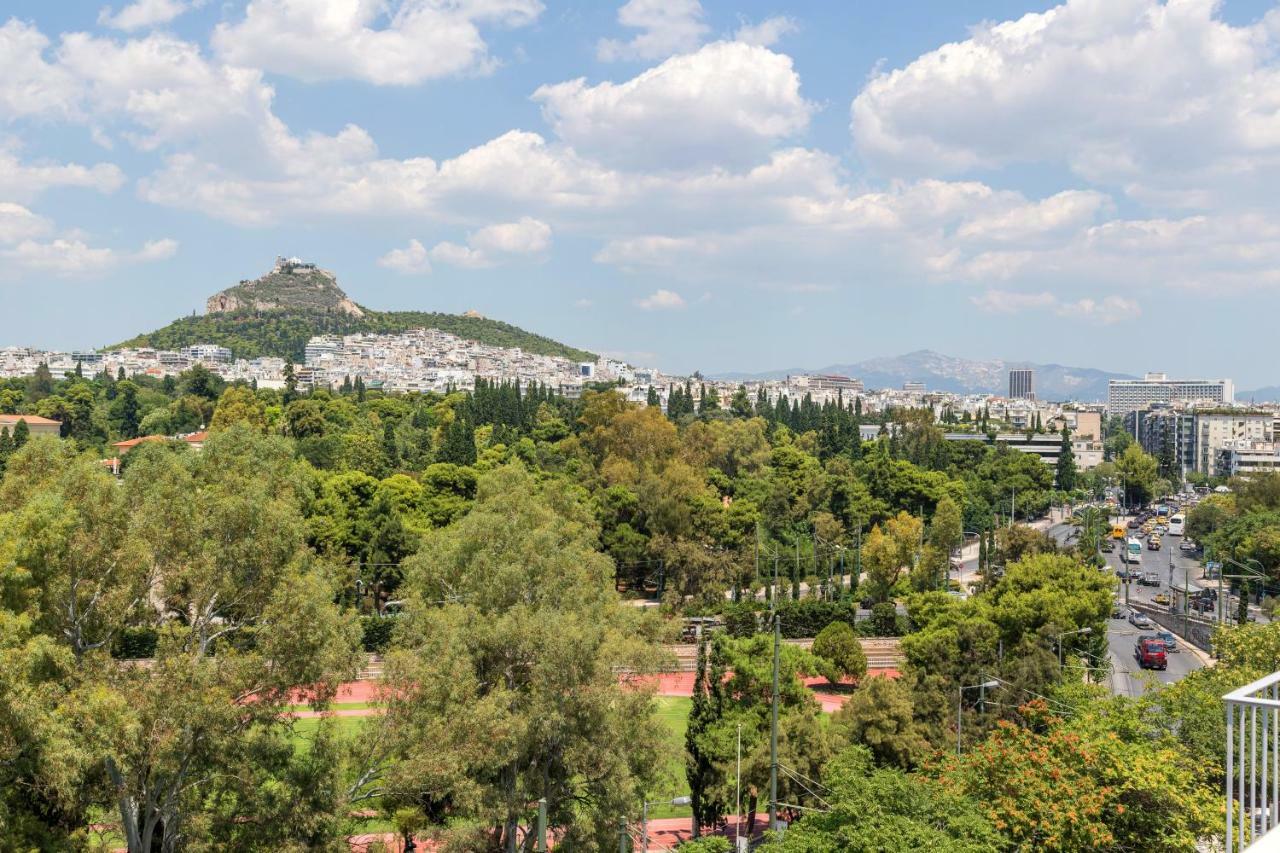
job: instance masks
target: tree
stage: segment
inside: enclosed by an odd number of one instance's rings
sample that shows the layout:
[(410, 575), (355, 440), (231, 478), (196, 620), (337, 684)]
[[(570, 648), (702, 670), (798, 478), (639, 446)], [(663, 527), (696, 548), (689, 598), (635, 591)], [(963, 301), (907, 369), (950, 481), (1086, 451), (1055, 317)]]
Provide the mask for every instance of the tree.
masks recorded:
[(473, 427), (462, 418), (456, 418), (445, 428), (443, 441), (437, 453), (437, 462), (468, 466), (474, 465), (477, 459), (477, 454)]
[(116, 397), (111, 406), (111, 418), (119, 435), (126, 439), (133, 438), (138, 435), (140, 419), (140, 405), (138, 399), (138, 386), (132, 381), (127, 379), (116, 383)]
[(249, 388), (242, 386), (230, 386), (222, 394), (218, 401), (209, 428), (210, 432), (224, 431), (236, 425), (244, 425), (258, 432), (264, 432), (266, 427), (266, 415), (264, 405)]
[(829, 681), (834, 684), (843, 678), (859, 681), (865, 676), (867, 668), (867, 660), (860, 643), (851, 626), (842, 620), (831, 623), (820, 631), (814, 641), (812, 649), (813, 654), (830, 665), (830, 671), (827, 675)]
[(1076, 465), (1070, 437), (1069, 429), (1064, 425), (1061, 432), (1062, 440), (1060, 446), (1058, 460), (1056, 466), (1055, 479), (1057, 488), (1062, 491), (1067, 492), (1074, 490), (1076, 483)]
[(426, 536), (420, 552), (406, 563), (408, 598), (397, 646), (387, 656), (386, 712), (367, 734), (377, 756), (357, 797), (380, 795), (383, 810), (417, 809), (442, 838), (486, 850), (502, 850), (525, 822), (529, 803), (543, 796), (559, 844), (578, 849), (604, 849), (615, 843), (617, 822), (655, 784), (662, 753), (662, 737), (650, 693), (620, 686), (614, 668), (647, 669), (655, 660), (633, 609), (622, 605), (613, 589), (611, 562), (595, 549), (598, 533), (589, 512), (563, 482), (551, 481), (541, 487), (519, 466), (503, 466), (481, 478), (475, 508), (455, 525)]
[(922, 726), (915, 719), (911, 688), (906, 681), (887, 677), (874, 677), (866, 680), (833, 717), (831, 723), (836, 733), (850, 744), (866, 747), (877, 766), (913, 769), (930, 755), (933, 749)]
[(12, 446), (15, 451), (20, 449), (27, 444), (30, 438), (30, 429), (25, 419), (19, 419), (14, 426), (12, 437)]
[(1157, 462), (1153, 457), (1146, 453), (1137, 444), (1129, 444), (1116, 462), (1117, 472), (1123, 479), (1127, 506), (1135, 506), (1147, 503), (1153, 496), (1153, 488), (1157, 473)]
[(822, 778), (826, 807), (806, 813), (786, 831), (781, 840), (771, 840), (758, 849), (764, 853), (914, 853), (918, 850), (945, 853), (979, 853), (1006, 848), (1007, 841), (988, 818), (983, 796), (970, 797), (960, 790), (929, 777), (893, 769), (878, 769), (867, 749), (854, 746), (844, 751), (825, 768)]

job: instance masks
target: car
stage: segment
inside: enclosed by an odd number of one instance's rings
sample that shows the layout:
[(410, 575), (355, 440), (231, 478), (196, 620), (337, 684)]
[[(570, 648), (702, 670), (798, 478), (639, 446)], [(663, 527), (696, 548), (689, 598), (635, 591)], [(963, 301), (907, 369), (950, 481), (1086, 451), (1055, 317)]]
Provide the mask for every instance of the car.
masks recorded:
[(1114, 552), (1115, 548), (1114, 543), (1110, 540), (1105, 540), (1101, 545), (1101, 550), (1105, 553), (1110, 553)]
[(1191, 540), (1184, 539), (1179, 545), (1179, 550), (1185, 552), (1193, 552), (1197, 550), (1197, 545)]
[(1161, 548), (1161, 539), (1157, 536), (1153, 536), (1148, 540), (1147, 549), (1153, 551), (1159, 551)]
[(1175, 635), (1168, 631), (1157, 631), (1155, 634), (1156, 637), (1163, 641), (1168, 652), (1177, 653), (1179, 650), (1177, 639)]
[(1164, 593), (1158, 593), (1152, 599), (1153, 603), (1164, 606), (1168, 606), (1171, 602), (1170, 597)]
[(1126, 525), (1128, 529), (1136, 529), (1140, 526), (1139, 522), (1135, 519), (1131, 519)]
[(1203, 614), (1213, 612), (1216, 608), (1216, 602), (1212, 599), (1201, 597), (1196, 597), (1189, 600), (1189, 606), (1192, 611)]
[(1115, 576), (1120, 580), (1127, 581), (1131, 574), (1130, 570), (1125, 566), (1121, 566), (1115, 570)]
[(1140, 637), (1135, 645), (1135, 657), (1140, 667), (1144, 669), (1148, 668), (1162, 670), (1167, 669), (1167, 661), (1165, 645), (1158, 637)]
[(1135, 610), (1130, 612), (1128, 620), (1133, 626), (1140, 628), (1151, 628), (1153, 624), (1149, 618), (1144, 614)]
[(1114, 602), (1111, 613), (1111, 619), (1125, 619), (1129, 613), (1124, 606), (1119, 602)]

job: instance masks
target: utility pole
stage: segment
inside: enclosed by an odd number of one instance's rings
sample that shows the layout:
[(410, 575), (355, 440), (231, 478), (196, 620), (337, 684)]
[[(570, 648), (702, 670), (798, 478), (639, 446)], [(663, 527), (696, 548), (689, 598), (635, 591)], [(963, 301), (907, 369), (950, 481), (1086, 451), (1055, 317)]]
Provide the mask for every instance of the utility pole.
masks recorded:
[(535, 848), (536, 853), (546, 853), (547, 848), (546, 844), (547, 820), (547, 799), (544, 797), (538, 800), (537, 823), (537, 835), (535, 839)]
[[(777, 815), (778, 735), (780, 647), (781, 643), (779, 615), (775, 604), (773, 615), (774, 631), (771, 706), (770, 755), (771, 766), (770, 771), (769, 829), (772, 833), (776, 827)], [(775, 574), (777, 565), (775, 560)]]
[(627, 824), (626, 819), (622, 818), (619, 823), (619, 853), (628, 853), (628, 847)]

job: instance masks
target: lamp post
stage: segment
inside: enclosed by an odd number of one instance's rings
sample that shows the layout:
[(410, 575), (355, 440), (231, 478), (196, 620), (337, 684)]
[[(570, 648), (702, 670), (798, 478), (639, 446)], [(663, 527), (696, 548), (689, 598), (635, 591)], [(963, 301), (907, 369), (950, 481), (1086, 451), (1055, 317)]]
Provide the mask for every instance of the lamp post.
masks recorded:
[(981, 702), (985, 700), (985, 691), (988, 689), (994, 689), (1000, 685), (996, 680), (988, 680), (979, 684), (971, 685), (962, 685), (959, 689), (959, 696), (957, 706), (957, 742), (956, 753), (960, 756), (962, 749), (962, 720), (963, 698), (965, 690), (978, 689), (983, 690)]
[(1055, 636), (1055, 641), (1057, 645), (1059, 669), (1060, 674), (1064, 667), (1064, 649), (1062, 641), (1065, 637), (1073, 635), (1088, 635), (1092, 633), (1092, 628), (1087, 627), (1072, 631), (1064, 632)]
[(650, 805), (658, 805), (683, 806), (691, 804), (691, 796), (679, 796), (670, 800), (658, 801), (646, 801), (642, 803), (642, 813), (640, 847), (638, 853), (647, 853), (648, 849), (647, 820), (648, 822), (648, 809)]

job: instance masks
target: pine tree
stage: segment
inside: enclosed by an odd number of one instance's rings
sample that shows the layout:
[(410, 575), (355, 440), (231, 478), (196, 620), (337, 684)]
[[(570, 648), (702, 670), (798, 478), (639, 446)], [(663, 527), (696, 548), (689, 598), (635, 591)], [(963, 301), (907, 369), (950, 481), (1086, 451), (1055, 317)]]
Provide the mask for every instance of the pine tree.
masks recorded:
[(458, 417), (446, 428), (443, 441), (437, 455), (437, 461), (466, 466), (474, 465), (477, 459), (475, 444), (474, 429), (465, 419)]
[(648, 389), (646, 403), (647, 406), (652, 407), (660, 406), (661, 402), (656, 388), (651, 384)]
[(298, 395), (298, 385), (293, 362), (290, 360), (286, 360), (283, 373), (284, 381), (284, 389), (282, 401), (285, 406), (297, 399)]
[(1061, 433), (1062, 439), (1056, 469), (1057, 489), (1064, 491), (1071, 491), (1075, 489), (1077, 471), (1068, 428), (1064, 425)]
[(30, 431), (29, 426), (25, 420), (19, 419), (15, 425), (12, 436), (12, 444), (14, 451), (21, 448), (28, 442), (30, 435)]
[(398, 468), (400, 464), (400, 454), (398, 448), (394, 425), (388, 420), (384, 425), (383, 431), (382, 444), (383, 452), (387, 459), (388, 466), (392, 469)]

